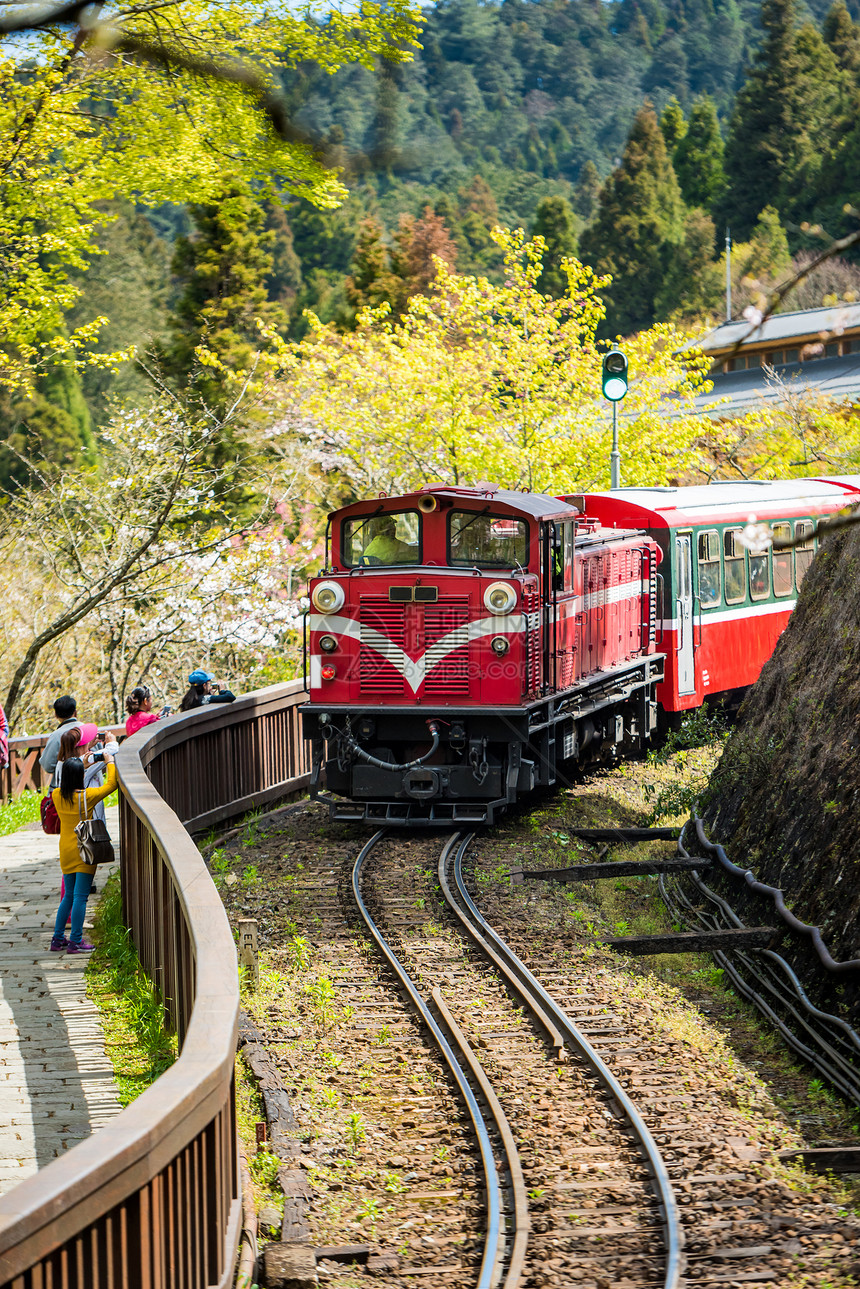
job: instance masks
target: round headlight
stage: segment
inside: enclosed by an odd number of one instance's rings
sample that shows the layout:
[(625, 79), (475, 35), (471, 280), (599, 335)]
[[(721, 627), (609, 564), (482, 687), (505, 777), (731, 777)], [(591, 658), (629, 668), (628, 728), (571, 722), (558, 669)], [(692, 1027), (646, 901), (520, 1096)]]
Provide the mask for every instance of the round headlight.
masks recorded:
[(313, 606), (320, 612), (324, 614), (335, 612), (341, 608), (345, 601), (345, 595), (343, 589), (339, 584), (332, 582), (322, 582), (315, 587), (311, 596)]
[(329, 635), (325, 635), (320, 638), (319, 643), (321, 650), (327, 653), (333, 652), (337, 647), (337, 642), (334, 636)]
[(510, 644), (507, 638), (500, 636), (492, 638), (491, 647), (498, 656), (504, 656), (509, 650)]
[(513, 587), (503, 582), (494, 582), (484, 591), (484, 604), (490, 612), (497, 615), (506, 614), (514, 608), (517, 602), (517, 596)]

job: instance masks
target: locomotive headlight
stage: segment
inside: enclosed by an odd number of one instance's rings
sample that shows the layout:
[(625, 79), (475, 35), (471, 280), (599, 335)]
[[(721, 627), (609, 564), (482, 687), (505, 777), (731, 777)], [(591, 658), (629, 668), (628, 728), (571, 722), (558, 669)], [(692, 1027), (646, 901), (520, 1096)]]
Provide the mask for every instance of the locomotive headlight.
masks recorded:
[(502, 582), (494, 582), (484, 591), (484, 603), (487, 609), (494, 615), (500, 615), (508, 613), (514, 608), (517, 602), (516, 592), (509, 584)]
[(339, 584), (332, 582), (322, 582), (315, 587), (312, 593), (311, 598), (314, 607), (320, 612), (324, 614), (335, 612), (341, 608), (345, 601), (345, 595), (343, 589)]
[(325, 635), (320, 638), (319, 643), (320, 648), (323, 652), (330, 653), (334, 651), (337, 647), (337, 642), (334, 636), (329, 635)]
[(507, 638), (500, 636), (492, 638), (491, 647), (495, 654), (501, 657), (505, 655), (509, 650), (510, 644)]

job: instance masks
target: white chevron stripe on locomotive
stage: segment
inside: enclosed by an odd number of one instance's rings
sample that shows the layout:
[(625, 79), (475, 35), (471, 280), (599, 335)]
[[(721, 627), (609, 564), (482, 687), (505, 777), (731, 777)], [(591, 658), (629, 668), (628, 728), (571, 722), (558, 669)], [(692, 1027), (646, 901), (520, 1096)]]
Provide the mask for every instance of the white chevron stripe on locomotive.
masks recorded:
[[(393, 665), (402, 676), (413, 693), (417, 693), (426, 676), (451, 653), (469, 641), (502, 633), (523, 633), (526, 628), (526, 620), (523, 614), (505, 615), (482, 619), (456, 627), (431, 645), (425, 653), (414, 659), (380, 632), (366, 624), (338, 615), (319, 615), (311, 614), (311, 631), (322, 631), (337, 637), (359, 638), (362, 643)], [(315, 669), (312, 664), (311, 682), (315, 683)]]

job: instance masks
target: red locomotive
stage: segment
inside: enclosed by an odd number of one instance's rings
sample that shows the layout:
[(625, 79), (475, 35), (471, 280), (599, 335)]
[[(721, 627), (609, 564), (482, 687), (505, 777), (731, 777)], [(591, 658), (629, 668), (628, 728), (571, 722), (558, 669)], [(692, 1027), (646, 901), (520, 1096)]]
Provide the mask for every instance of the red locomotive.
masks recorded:
[[(860, 499), (860, 477), (767, 484), (713, 485), (699, 488), (635, 489), (558, 499), (537, 494), (435, 485), (405, 496), (358, 502), (330, 516), (327, 568), (310, 586), (309, 701), (302, 709), (305, 736), (313, 743), (312, 795), (326, 795), (335, 818), (416, 824), (492, 822), (500, 811), (537, 787), (555, 785), (571, 768), (643, 748), (663, 718), (701, 704), (706, 695), (727, 694), (753, 682), (793, 608), (795, 591), (814, 551), (813, 519)], [(770, 524), (775, 536), (809, 537), (797, 550), (751, 554), (739, 538), (751, 516)]]
[(663, 657), (656, 652), (657, 544), (643, 533), (601, 528), (568, 503), (537, 494), (437, 486), (403, 497), (356, 503), (331, 516), (329, 569), (310, 585), (309, 703), (303, 708), (304, 728), (314, 747), (313, 791), (319, 790), (323, 770), (335, 817), (410, 822), (491, 822), (498, 811), (538, 786), (556, 783), (562, 764), (641, 744), (656, 726), (655, 685), (663, 676)]

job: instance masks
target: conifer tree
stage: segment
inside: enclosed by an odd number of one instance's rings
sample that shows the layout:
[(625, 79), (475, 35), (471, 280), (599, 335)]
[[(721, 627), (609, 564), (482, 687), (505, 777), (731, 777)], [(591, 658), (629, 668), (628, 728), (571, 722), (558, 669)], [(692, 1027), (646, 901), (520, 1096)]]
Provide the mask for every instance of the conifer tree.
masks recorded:
[(706, 211), (713, 211), (721, 201), (725, 187), (723, 164), (724, 149), (714, 102), (706, 95), (696, 100), (691, 110), (686, 132), (675, 148), (673, 162), (683, 198), (687, 206), (700, 207)]
[(834, 54), (841, 69), (856, 79), (860, 68), (860, 26), (852, 20), (844, 0), (836, 0), (826, 15), (822, 28), (822, 37)]
[(686, 134), (687, 128), (683, 110), (677, 98), (673, 95), (668, 101), (660, 118), (660, 128), (663, 135), (668, 153), (673, 157), (679, 144)]
[(271, 236), (271, 251), (272, 267), (266, 279), (266, 287), (269, 298), (282, 306), (287, 312), (291, 312), (302, 283), (301, 263), (295, 249), (293, 234), (287, 214), (279, 200), (275, 199), (266, 203), (266, 230)]
[(598, 170), (592, 161), (588, 160), (584, 164), (579, 175), (573, 196), (573, 208), (586, 225), (592, 221), (598, 206), (601, 184)]
[(685, 210), (676, 178), (653, 107), (646, 103), (636, 117), (620, 166), (609, 176), (602, 191), (596, 220), (581, 239), (581, 258), (601, 274), (610, 273), (613, 281), (604, 294), (607, 301), (607, 325), (611, 334), (627, 334), (649, 325), (655, 316), (655, 303), (668, 268), (684, 240)]
[(354, 311), (370, 306), (374, 307), (384, 302), (390, 303), (398, 294), (400, 284), (391, 270), (389, 251), (385, 243), (383, 227), (376, 218), (368, 217), (361, 222), (351, 265), (351, 271), (346, 280), (346, 298)]
[(537, 289), (545, 295), (559, 300), (567, 293), (568, 279), (562, 268), (562, 259), (576, 254), (577, 242), (575, 216), (568, 202), (560, 194), (544, 198), (537, 207), (532, 236), (541, 235), (546, 243), (541, 274), (537, 282)]
[(76, 467), (85, 462), (94, 463), (96, 453), (90, 415), (83, 393), (80, 374), (71, 364), (54, 362), (42, 375), (34, 379), (33, 394), (0, 390), (0, 491), (11, 491), (14, 487), (28, 484), (33, 476), (30, 461), (42, 469)]
[(725, 220), (742, 236), (749, 234), (759, 211), (775, 201), (781, 214), (796, 210), (801, 216), (807, 213), (810, 191), (814, 191), (821, 160), (832, 142), (833, 122), (844, 86), (834, 56), (811, 25), (797, 31), (795, 0), (762, 0), (761, 23), (766, 34), (735, 104), (725, 151), (725, 168), (728, 186), (724, 207)]
[(409, 299), (416, 294), (425, 294), (431, 281), (437, 276), (436, 260), (442, 260), (453, 269), (457, 263), (456, 247), (442, 218), (428, 205), (417, 220), (407, 215), (401, 216), (392, 259), (392, 271), (400, 285), (392, 302), (397, 312), (402, 313)]
[(655, 299), (655, 316), (657, 320), (671, 320), (677, 324), (688, 324), (702, 319), (704, 315), (712, 314), (719, 308), (723, 287), (723, 278), (719, 265), (713, 258), (715, 231), (713, 220), (698, 206), (688, 212), (685, 219), (683, 242), (672, 257)]
[[(271, 251), (272, 234), (265, 231), (266, 216), (259, 202), (246, 189), (235, 187), (218, 204), (191, 207), (197, 234), (178, 239), (172, 270), (183, 286), (171, 317), (171, 340), (161, 357), (164, 369), (178, 387), (220, 416), (233, 404), (237, 392), (227, 373), (245, 369), (259, 345), (258, 318), (285, 330), (287, 319), (282, 307), (269, 301), (265, 282), (273, 267)], [(199, 364), (198, 345), (213, 354), (216, 364)]]
[(774, 206), (766, 206), (759, 214), (741, 267), (744, 276), (776, 282), (788, 272), (792, 264), (787, 236)]

